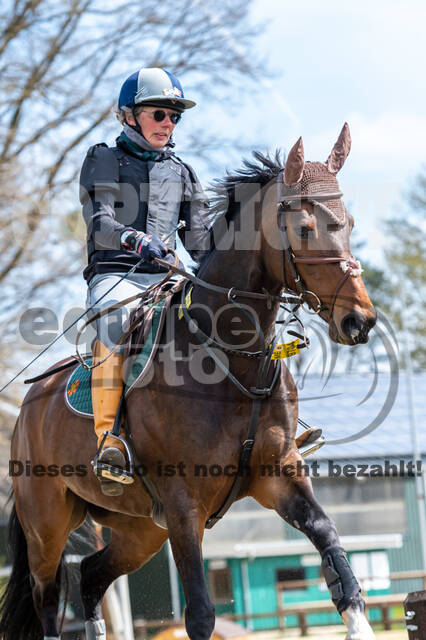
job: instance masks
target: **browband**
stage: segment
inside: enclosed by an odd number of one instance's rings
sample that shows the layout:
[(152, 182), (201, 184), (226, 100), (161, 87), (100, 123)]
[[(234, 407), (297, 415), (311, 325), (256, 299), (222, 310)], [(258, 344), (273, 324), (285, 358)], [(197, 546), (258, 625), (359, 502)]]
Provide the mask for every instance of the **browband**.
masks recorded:
[(341, 191), (326, 193), (301, 193), (301, 187), (300, 183), (293, 186), (286, 185), (283, 180), (283, 171), (281, 171), (277, 178), (277, 203), (288, 203), (303, 200), (307, 200), (318, 201), (318, 202), (342, 198), (343, 194)]

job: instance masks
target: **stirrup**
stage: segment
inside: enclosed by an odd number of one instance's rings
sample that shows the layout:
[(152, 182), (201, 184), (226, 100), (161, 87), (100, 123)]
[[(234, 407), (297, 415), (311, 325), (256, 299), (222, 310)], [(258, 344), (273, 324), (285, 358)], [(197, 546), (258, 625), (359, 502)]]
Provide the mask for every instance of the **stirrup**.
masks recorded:
[[(103, 438), (94, 458), (91, 462), (95, 474), (100, 480), (105, 479), (120, 483), (121, 484), (132, 484), (134, 481), (134, 469), (133, 458), (129, 447), (125, 439), (121, 435), (117, 435), (110, 431), (105, 431)], [(99, 461), (99, 457), (103, 449), (105, 441), (108, 436), (112, 437), (120, 441), (124, 446), (125, 451), (124, 456), (127, 457), (126, 469), (122, 469)]]
[(299, 450), (300, 454), (304, 459), (322, 447), (325, 443), (325, 436), (321, 435), (314, 440), (310, 442), (308, 440), (307, 444), (301, 446)]
[[(303, 433), (295, 439), (296, 445), (301, 456), (305, 458), (315, 452), (325, 444), (325, 439), (322, 433), (322, 429), (318, 427), (310, 427), (310, 434)], [(298, 447), (297, 441), (302, 439), (302, 443)]]
[(320, 436), (318, 439), (309, 445), (309, 444), (299, 450), (302, 457), (305, 458), (307, 457), (319, 449), (325, 444), (325, 440), (324, 436)]

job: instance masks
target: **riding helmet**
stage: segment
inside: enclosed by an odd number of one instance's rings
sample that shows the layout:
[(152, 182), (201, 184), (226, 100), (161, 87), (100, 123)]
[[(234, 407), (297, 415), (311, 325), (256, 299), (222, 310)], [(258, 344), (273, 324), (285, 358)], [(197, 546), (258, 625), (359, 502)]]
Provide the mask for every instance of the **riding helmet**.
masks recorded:
[(193, 101), (185, 99), (182, 87), (177, 77), (171, 73), (161, 68), (143, 68), (131, 75), (126, 79), (121, 88), (118, 103), (118, 108), (122, 109), (126, 107), (133, 109), (137, 105), (143, 104), (170, 108), (180, 111), (194, 107), (196, 103)]

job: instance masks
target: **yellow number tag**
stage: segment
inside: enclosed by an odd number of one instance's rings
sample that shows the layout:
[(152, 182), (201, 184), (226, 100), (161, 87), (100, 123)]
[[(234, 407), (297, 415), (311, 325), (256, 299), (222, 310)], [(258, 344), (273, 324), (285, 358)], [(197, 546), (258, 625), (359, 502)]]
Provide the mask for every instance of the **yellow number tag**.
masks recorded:
[(191, 298), (193, 287), (191, 287), (185, 297), (185, 305), (187, 309), (189, 308), (192, 302)]
[(272, 356), (272, 360), (281, 359), (293, 356), (298, 354), (300, 350), (298, 346), (299, 344), (299, 339), (296, 339), (290, 342), (279, 344), (275, 346)]
[[(185, 306), (188, 310), (192, 302), (191, 298), (193, 287), (193, 285), (189, 290), (185, 297)], [(183, 317), (183, 314), (182, 305), (180, 305), (178, 312), (178, 318), (180, 321)]]

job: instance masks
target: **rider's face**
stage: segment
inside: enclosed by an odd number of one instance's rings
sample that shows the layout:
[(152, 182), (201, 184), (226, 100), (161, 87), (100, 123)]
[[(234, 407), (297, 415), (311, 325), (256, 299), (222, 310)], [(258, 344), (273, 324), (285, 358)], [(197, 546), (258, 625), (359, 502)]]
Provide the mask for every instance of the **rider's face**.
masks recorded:
[[(143, 134), (147, 141), (153, 146), (157, 148), (163, 147), (169, 140), (174, 130), (175, 126), (170, 119), (170, 114), (177, 113), (175, 110), (166, 108), (147, 107), (137, 115), (137, 120), (141, 128)], [(159, 122), (155, 120), (153, 113), (160, 110), (168, 114), (163, 120)], [(128, 113), (128, 120), (130, 124), (135, 124), (133, 117)]]

